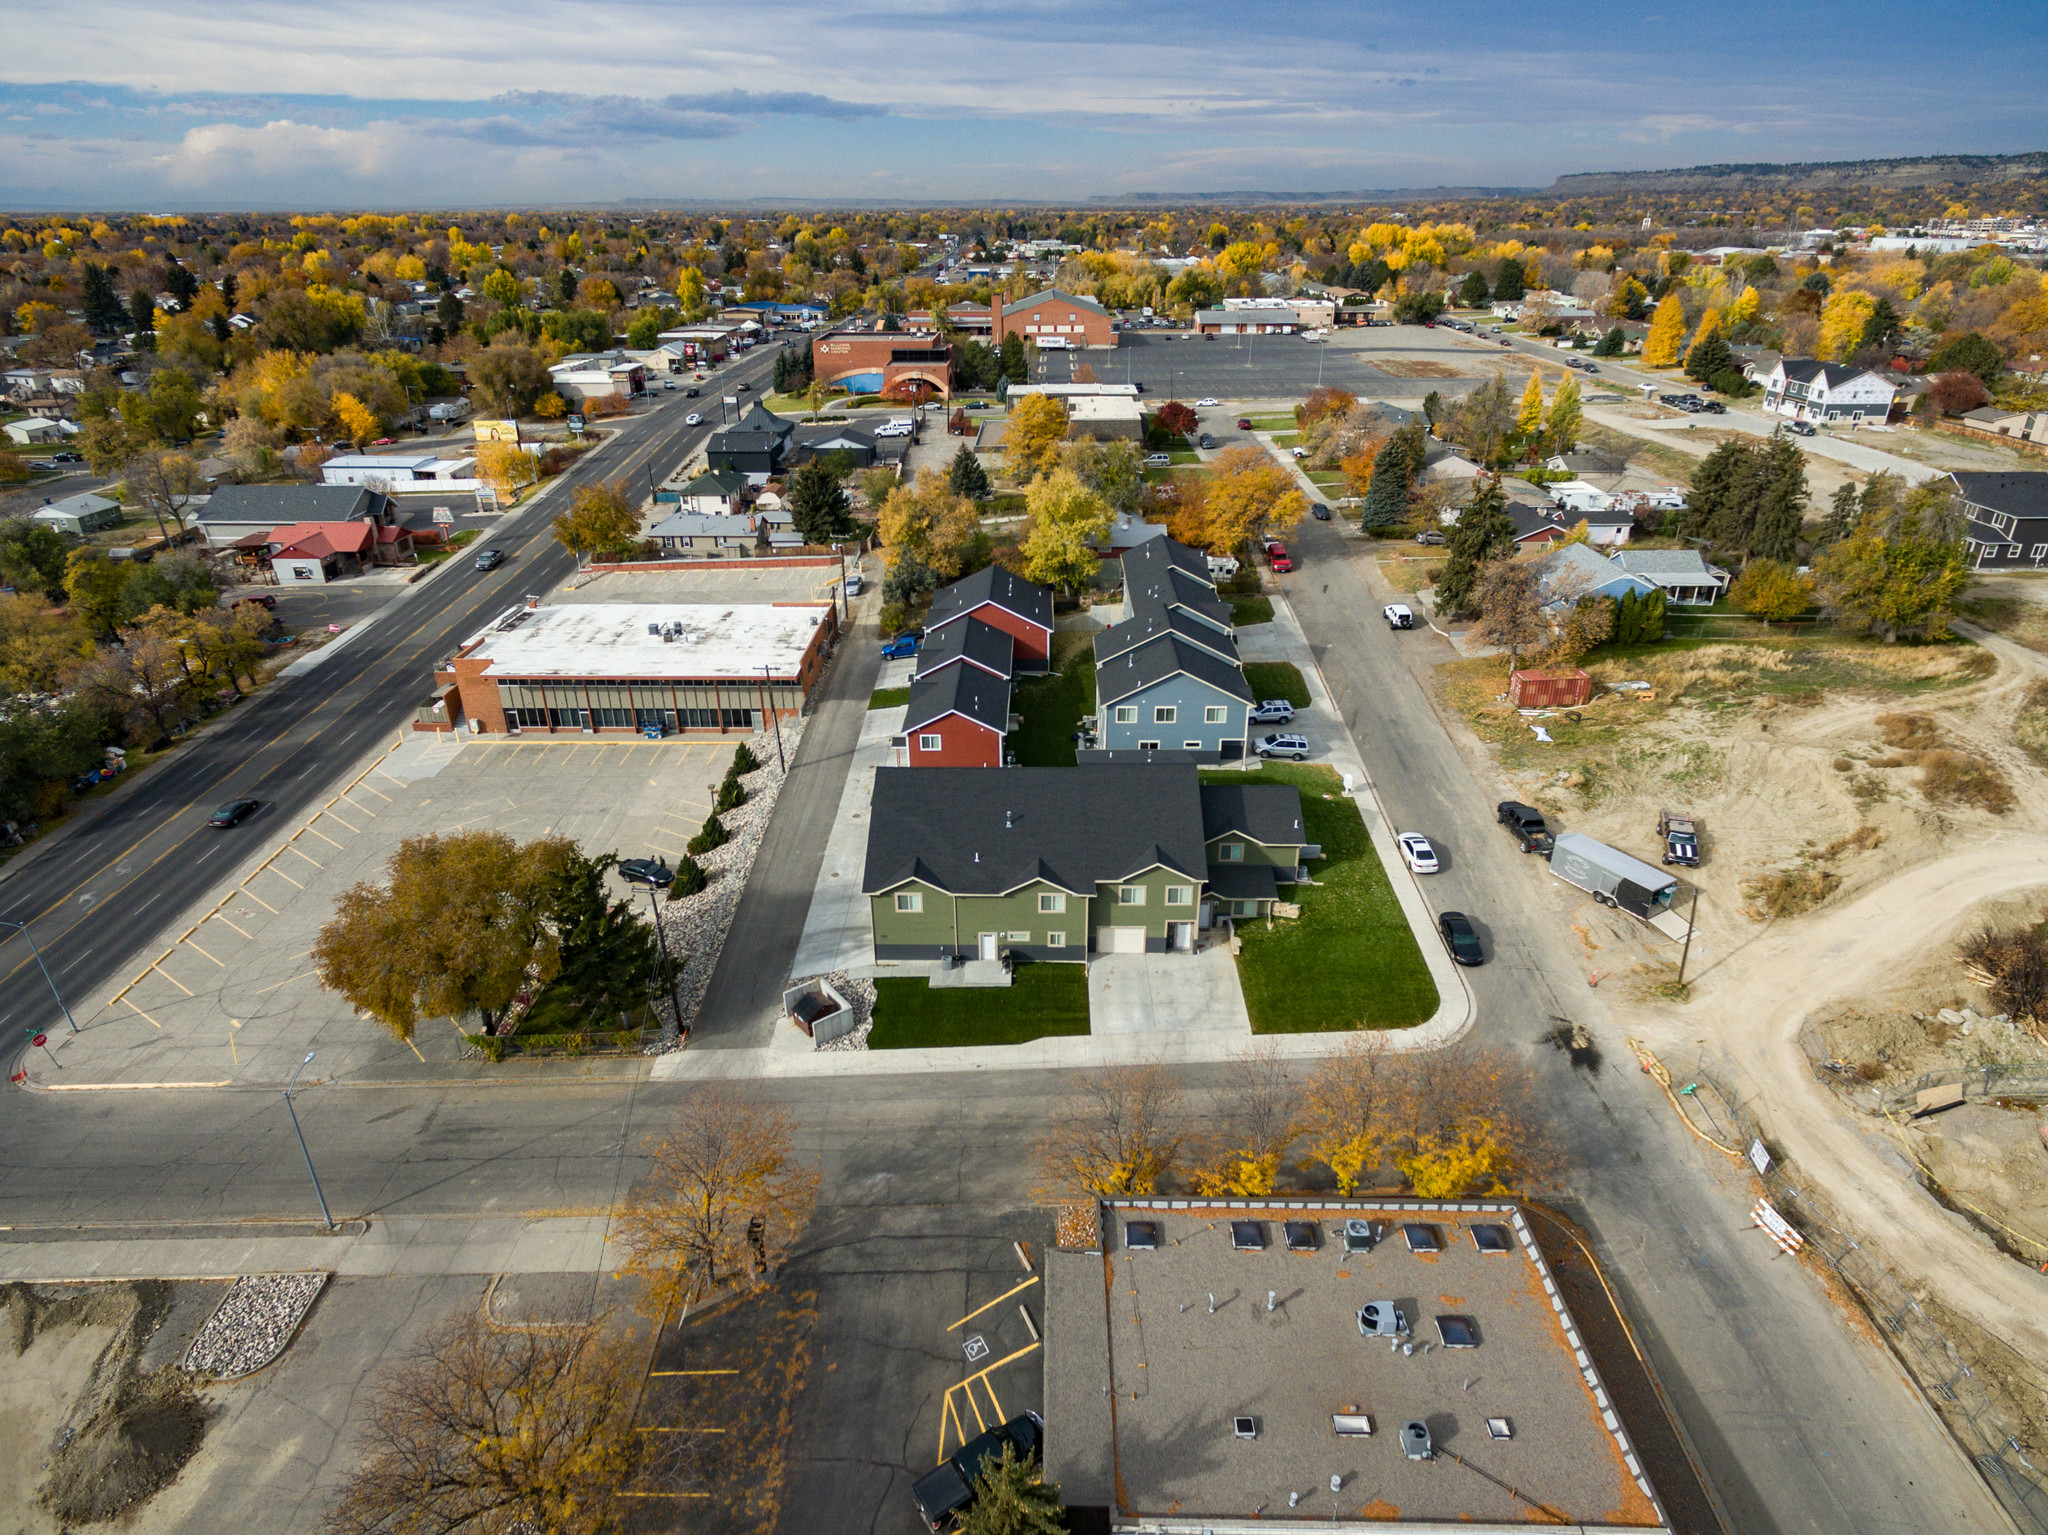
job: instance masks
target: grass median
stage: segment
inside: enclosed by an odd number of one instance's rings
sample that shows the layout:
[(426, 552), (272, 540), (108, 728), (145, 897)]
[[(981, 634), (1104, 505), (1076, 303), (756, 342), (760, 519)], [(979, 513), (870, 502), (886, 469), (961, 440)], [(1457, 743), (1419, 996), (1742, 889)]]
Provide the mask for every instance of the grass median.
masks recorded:
[(907, 686), (898, 688), (883, 688), (873, 691), (867, 708), (871, 711), (885, 709), (907, 705), (910, 690)]
[[(1254, 781), (1290, 783), (1300, 790), (1306, 835), (1321, 846), (1325, 858), (1310, 866), (1315, 885), (1294, 887), (1286, 893), (1300, 906), (1300, 918), (1240, 922), (1239, 975), (1254, 1033), (1309, 1032), (1411, 1028), (1437, 1012), (1441, 997), (1360, 814), (1334, 770), (1322, 765), (1268, 763)], [(1204, 773), (1207, 782), (1244, 782), (1239, 772)]]
[(1297, 709), (1305, 709), (1310, 706), (1311, 696), (1303, 675), (1294, 664), (1283, 662), (1254, 662), (1243, 665), (1244, 677), (1258, 700), (1285, 699)]
[(879, 977), (873, 1027), (868, 1040), (869, 1049), (920, 1048), (1017, 1044), (1048, 1036), (1089, 1034), (1090, 1030), (1086, 967), (1078, 963), (1019, 963), (1010, 988), (950, 988), (933, 990), (922, 977)]

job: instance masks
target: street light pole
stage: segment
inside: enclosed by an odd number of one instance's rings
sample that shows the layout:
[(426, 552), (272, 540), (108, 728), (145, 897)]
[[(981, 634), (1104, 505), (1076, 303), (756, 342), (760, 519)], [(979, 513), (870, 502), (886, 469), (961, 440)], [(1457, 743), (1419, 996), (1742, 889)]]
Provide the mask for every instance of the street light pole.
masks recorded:
[(656, 890), (651, 882), (647, 887), (650, 899), (650, 908), (653, 918), (661, 967), (663, 988), (670, 991), (679, 1027), (681, 1020), (681, 1009), (678, 989), (679, 975), (673, 983), (670, 978), (665, 939), (661, 925)]
[(293, 1089), (301, 1071), (314, 1060), (316, 1052), (308, 1052), (295, 1072), (282, 1093), (311, 1178), (327, 1229), (331, 1232), (336, 1228), (326, 1201), (301, 1128), (297, 1119), (292, 1097)]
[(26, 924), (15, 922), (0, 922), (0, 927), (10, 927), (19, 931), (27, 938), (33, 954), (72, 1033), (77, 1034), (79, 1030), (55, 985), (54, 981)]
[(779, 717), (768, 689), (772, 681), (771, 668), (765, 664), (762, 669), (764, 674), (763, 697), (765, 709), (773, 725), (778, 752), (778, 761), (782, 770), (786, 775), (787, 765), (779, 729)]

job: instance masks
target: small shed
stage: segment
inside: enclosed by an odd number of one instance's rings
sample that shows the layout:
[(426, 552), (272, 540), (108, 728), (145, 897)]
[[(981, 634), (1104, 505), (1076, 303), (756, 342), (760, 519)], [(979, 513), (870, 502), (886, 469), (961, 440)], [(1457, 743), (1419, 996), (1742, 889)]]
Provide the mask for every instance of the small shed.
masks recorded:
[(1584, 705), (1590, 697), (1591, 681), (1589, 674), (1580, 668), (1557, 670), (1514, 670), (1510, 675), (1509, 701), (1517, 708), (1568, 707)]

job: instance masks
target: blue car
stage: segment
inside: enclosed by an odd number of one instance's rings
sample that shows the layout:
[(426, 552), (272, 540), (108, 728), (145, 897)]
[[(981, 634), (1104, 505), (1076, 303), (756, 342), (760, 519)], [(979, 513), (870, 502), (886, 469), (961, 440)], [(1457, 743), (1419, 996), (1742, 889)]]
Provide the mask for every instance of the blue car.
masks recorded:
[(910, 633), (904, 633), (895, 637), (882, 646), (881, 655), (883, 659), (893, 659), (914, 657), (917, 653), (919, 645), (918, 637)]

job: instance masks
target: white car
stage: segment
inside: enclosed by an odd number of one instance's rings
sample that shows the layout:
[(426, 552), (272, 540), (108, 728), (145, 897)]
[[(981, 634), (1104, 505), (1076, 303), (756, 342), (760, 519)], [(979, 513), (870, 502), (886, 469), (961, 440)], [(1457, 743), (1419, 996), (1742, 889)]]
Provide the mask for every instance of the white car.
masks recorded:
[(1221, 405), (1220, 399), (1213, 397), (1204, 397), (1196, 402), (1197, 407), (1217, 407)]
[(691, 412), (686, 418), (685, 424), (689, 426), (695, 426), (701, 424), (704, 418), (700, 412)]
[(1416, 874), (1432, 874), (1439, 871), (1439, 860), (1429, 840), (1423, 834), (1403, 833), (1398, 836), (1397, 841), (1402, 856), (1408, 868)]
[(1143, 461), (1146, 467), (1165, 467), (1171, 465), (1171, 456), (1166, 453), (1154, 453), (1147, 456)]
[(1390, 628), (1396, 630), (1414, 628), (1414, 617), (1411, 609), (1402, 604), (1388, 604), (1383, 609), (1383, 615)]

